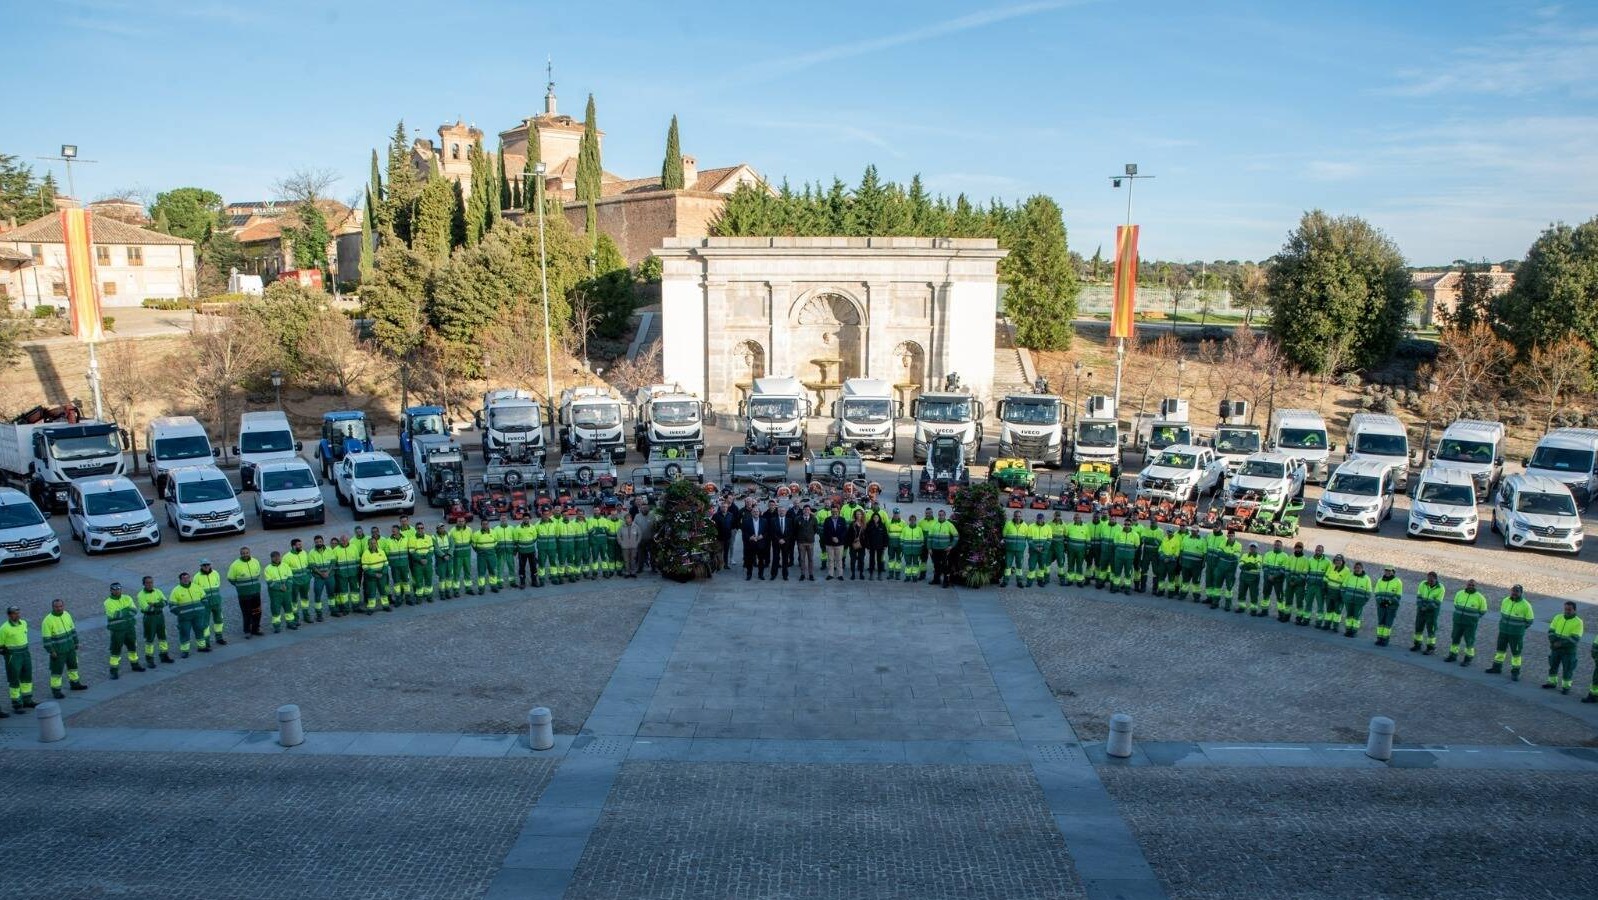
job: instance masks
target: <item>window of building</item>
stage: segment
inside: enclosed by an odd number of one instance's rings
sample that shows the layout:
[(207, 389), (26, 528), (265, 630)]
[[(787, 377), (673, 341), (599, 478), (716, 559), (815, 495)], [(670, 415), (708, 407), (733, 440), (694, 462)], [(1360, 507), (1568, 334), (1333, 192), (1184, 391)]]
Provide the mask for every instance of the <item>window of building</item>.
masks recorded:
[(111, 263), (110, 248), (105, 246), (95, 246), (96, 261), (98, 265), (109, 266)]
[(43, 256), (42, 245), (38, 244), (31, 244), (31, 254), (35, 265), (43, 265)]
[(117, 295), (117, 284), (113, 281), (102, 282), (102, 296), (108, 297)]
[(9, 288), (9, 284), (3, 281), (0, 281), (0, 298), (10, 298)]
[(451, 158), (457, 160), (460, 158), (460, 146), (457, 142), (451, 145)]
[(65, 281), (54, 281), (52, 284), (52, 295), (56, 297), (67, 297), (67, 287)]
[(142, 266), (143, 262), (142, 247), (130, 246), (127, 249), (127, 264), (130, 266)]

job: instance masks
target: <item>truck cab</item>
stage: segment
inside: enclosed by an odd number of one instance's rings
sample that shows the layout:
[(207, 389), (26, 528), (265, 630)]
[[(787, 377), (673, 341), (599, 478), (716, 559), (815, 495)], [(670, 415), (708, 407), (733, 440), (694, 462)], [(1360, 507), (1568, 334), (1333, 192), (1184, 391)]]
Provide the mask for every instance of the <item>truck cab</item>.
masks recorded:
[(675, 385), (652, 385), (640, 389), (635, 397), (635, 442), (639, 452), (648, 455), (654, 450), (674, 448), (700, 455), (704, 450), (704, 424), (710, 405)]
[(561, 453), (565, 454), (585, 445), (591, 445), (614, 464), (625, 462), (627, 452), (622, 401), (607, 389), (589, 386), (562, 390), (558, 420)]
[(1083, 412), (1073, 425), (1071, 446), (1072, 464), (1079, 467), (1087, 463), (1102, 463), (1110, 465), (1112, 481), (1119, 479), (1121, 473), (1123, 436), (1120, 431), (1120, 423), (1116, 416), (1116, 406), (1112, 398), (1102, 395), (1093, 395), (1086, 398)]
[(1305, 463), (1307, 481), (1324, 485), (1330, 471), (1329, 454), (1337, 448), (1329, 442), (1325, 421), (1320, 415), (1310, 410), (1294, 409), (1279, 409), (1272, 413), (1266, 448), (1294, 456)]
[(211, 465), (220, 454), (220, 450), (212, 447), (203, 425), (193, 416), (154, 418), (147, 427), (146, 456), (152, 482), (158, 491), (164, 490), (166, 477), (174, 469), (199, 465)]
[(984, 405), (967, 392), (958, 391), (922, 392), (912, 403), (911, 413), (916, 422), (913, 443), (913, 461), (919, 464), (926, 461), (929, 446), (935, 437), (954, 436), (964, 445), (966, 459), (975, 459), (980, 450), (983, 434)]
[(1250, 406), (1247, 401), (1226, 399), (1221, 401), (1218, 412), (1218, 424), (1210, 443), (1227, 467), (1228, 477), (1235, 475), (1245, 461), (1252, 455), (1261, 451), (1264, 442), (1261, 429), (1249, 423)]
[(1143, 450), (1146, 458), (1151, 459), (1170, 446), (1194, 444), (1193, 428), (1189, 420), (1189, 401), (1177, 398), (1164, 398), (1159, 403), (1157, 414), (1152, 417), (1140, 415), (1135, 429), (1137, 445)]
[(372, 451), (372, 432), (367, 422), (364, 412), (356, 410), (326, 412), (323, 417), (318, 452), (324, 480), (332, 480), (333, 467), (349, 453)]
[(547, 451), (545, 439), (542, 407), (529, 392), (521, 389), (497, 389), (484, 394), (482, 407), (474, 416), (476, 425), (482, 434), (482, 451), (484, 460), (518, 464), (543, 466)]
[(1065, 454), (1062, 427), (1064, 404), (1059, 396), (1046, 393), (1009, 394), (998, 402), (996, 413), (999, 423), (999, 456), (1024, 459), (1033, 464), (1055, 466), (1063, 465)]
[(1526, 461), (1526, 474), (1553, 479), (1568, 487), (1578, 506), (1585, 509), (1598, 491), (1598, 429), (1576, 428), (1566, 428), (1553, 430), (1539, 440), (1532, 454)]
[(1372, 460), (1385, 463), (1393, 468), (1398, 491), (1407, 491), (1411, 458), (1406, 429), (1401, 421), (1394, 416), (1386, 414), (1363, 412), (1352, 415), (1348, 427), (1347, 460)]
[(254, 490), (256, 486), (256, 472), (261, 463), (291, 459), (302, 449), (302, 444), (295, 439), (285, 413), (279, 411), (244, 412), (240, 419), (237, 444), (231, 448), (233, 455), (239, 460), (240, 474), (240, 489), (244, 491)]
[(744, 447), (747, 452), (772, 452), (785, 451), (791, 459), (800, 459), (808, 448), (807, 428), (813, 405), (803, 385), (793, 376), (768, 376), (754, 379), (748, 399), (740, 402), (739, 414), (747, 419)]
[(1478, 420), (1456, 420), (1445, 429), (1435, 448), (1430, 451), (1431, 467), (1438, 469), (1453, 469), (1464, 472), (1471, 478), (1478, 502), (1487, 499), (1500, 481), (1505, 460), (1503, 453), (1505, 429), (1502, 423)]
[(400, 444), (402, 468), (407, 476), (415, 477), (422, 463), (424, 452), (418, 445), (429, 443), (418, 439), (425, 437), (447, 437), (451, 430), (445, 419), (445, 411), (441, 406), (422, 405), (408, 407), (403, 410), (401, 416)]
[(868, 378), (850, 378), (844, 383), (838, 400), (834, 401), (832, 408), (833, 421), (831, 437), (833, 441), (876, 459), (890, 461), (896, 456), (897, 445), (895, 420), (902, 415), (902, 404), (894, 399), (891, 385), (884, 379)]
[(8, 423), (0, 424), (0, 474), (13, 483), (24, 485), (35, 502), (45, 509), (65, 509), (70, 482), (77, 479), (123, 475), (127, 469), (123, 451), (127, 445), (127, 435), (113, 422), (80, 419), (75, 405), (67, 404), (60, 407), (37, 407)]

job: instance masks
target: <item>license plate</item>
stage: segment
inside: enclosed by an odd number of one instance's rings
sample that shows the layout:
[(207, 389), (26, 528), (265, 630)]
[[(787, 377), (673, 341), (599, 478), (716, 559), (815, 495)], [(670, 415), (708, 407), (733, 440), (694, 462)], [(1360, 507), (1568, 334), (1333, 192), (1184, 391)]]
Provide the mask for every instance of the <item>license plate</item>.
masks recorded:
[(301, 510), (299, 511), (291, 511), (284, 514), (286, 518), (302, 517), (305, 515), (305, 511)]

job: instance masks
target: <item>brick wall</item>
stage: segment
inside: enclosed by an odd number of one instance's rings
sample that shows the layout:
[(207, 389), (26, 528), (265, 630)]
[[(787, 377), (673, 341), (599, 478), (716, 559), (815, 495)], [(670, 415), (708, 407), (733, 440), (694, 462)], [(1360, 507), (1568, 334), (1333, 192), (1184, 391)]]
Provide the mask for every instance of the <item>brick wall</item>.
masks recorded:
[[(615, 240), (629, 264), (635, 264), (651, 254), (666, 237), (707, 237), (709, 225), (724, 204), (725, 196), (711, 193), (662, 191), (608, 198), (596, 204), (598, 227)], [(581, 233), (586, 222), (586, 206), (580, 202), (565, 205), (565, 214), (575, 230)]]

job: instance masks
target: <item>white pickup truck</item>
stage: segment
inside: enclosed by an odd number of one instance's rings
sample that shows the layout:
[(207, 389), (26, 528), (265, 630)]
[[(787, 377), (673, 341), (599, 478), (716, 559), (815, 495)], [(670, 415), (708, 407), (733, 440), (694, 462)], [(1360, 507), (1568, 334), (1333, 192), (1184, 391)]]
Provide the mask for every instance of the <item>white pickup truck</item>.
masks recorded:
[(1186, 444), (1168, 446), (1154, 457), (1139, 475), (1137, 481), (1137, 497), (1182, 502), (1198, 499), (1201, 495), (1215, 492), (1225, 474), (1225, 466), (1212, 448)]

